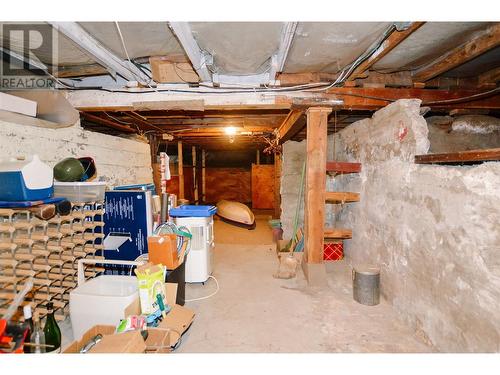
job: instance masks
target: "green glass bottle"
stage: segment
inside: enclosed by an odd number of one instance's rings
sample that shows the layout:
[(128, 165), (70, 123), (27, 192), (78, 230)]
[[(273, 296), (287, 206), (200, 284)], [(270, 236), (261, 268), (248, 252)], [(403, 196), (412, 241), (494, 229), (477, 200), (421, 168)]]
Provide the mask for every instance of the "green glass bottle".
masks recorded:
[(61, 346), (61, 332), (59, 327), (54, 317), (53, 304), (52, 302), (48, 302), (46, 306), (47, 311), (47, 315), (45, 324), (44, 328), (45, 340), (46, 345), (51, 345), (54, 347), (47, 347), (47, 352), (51, 352), (55, 353), (60, 352)]

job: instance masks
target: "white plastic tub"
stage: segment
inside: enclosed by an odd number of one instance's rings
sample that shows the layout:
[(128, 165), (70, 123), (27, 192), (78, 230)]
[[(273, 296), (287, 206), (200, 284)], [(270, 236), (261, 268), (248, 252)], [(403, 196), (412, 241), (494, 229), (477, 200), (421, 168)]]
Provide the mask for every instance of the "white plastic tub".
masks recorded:
[(135, 299), (139, 298), (137, 281), (134, 276), (103, 275), (87, 281), (70, 292), (70, 314), (74, 339), (79, 340), (86, 331), (95, 325), (112, 325), (117, 326), (121, 319), (125, 319), (125, 308), (131, 304)]
[(100, 201), (104, 201), (105, 198), (106, 182), (54, 182), (54, 197), (63, 197), (75, 203), (82, 203)]

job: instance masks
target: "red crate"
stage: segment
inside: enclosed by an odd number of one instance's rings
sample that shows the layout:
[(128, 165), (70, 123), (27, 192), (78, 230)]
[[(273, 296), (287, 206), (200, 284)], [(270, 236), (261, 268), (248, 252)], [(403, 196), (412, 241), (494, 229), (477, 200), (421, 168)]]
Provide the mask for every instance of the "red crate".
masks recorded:
[(343, 258), (343, 242), (339, 241), (335, 242), (325, 242), (324, 245), (324, 249), (323, 260), (328, 261), (333, 261), (342, 260)]

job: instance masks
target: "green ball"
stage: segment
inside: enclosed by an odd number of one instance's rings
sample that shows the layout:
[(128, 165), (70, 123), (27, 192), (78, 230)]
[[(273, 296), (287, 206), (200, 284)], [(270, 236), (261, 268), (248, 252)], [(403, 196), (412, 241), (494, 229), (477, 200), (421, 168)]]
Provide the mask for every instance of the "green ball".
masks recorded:
[(85, 172), (84, 168), (82, 164), (78, 159), (70, 157), (63, 160), (58, 163), (54, 166), (54, 178), (61, 182), (75, 182), (81, 180)]

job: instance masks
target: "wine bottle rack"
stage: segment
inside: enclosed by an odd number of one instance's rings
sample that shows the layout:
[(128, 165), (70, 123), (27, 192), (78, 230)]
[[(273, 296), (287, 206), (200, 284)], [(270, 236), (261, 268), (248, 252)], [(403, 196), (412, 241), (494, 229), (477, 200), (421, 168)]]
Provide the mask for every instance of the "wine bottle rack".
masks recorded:
[[(102, 252), (104, 202), (93, 202), (89, 203), (73, 203), (71, 213), (65, 216), (56, 216), (48, 220), (37, 219), (31, 211), (20, 209), (0, 209), (0, 316), (4, 314), (17, 292), (21, 291), (29, 278), (33, 277), (33, 288), (27, 293), (24, 304), (30, 304), (34, 312), (38, 312), (41, 317), (46, 315), (45, 305), (49, 300), (54, 303), (55, 315), (57, 320), (64, 320), (69, 312), (69, 294), (77, 285), (77, 261), (82, 258), (103, 259)], [(88, 265), (85, 270), (86, 278), (92, 278), (104, 271), (103, 267)], [(12, 320), (22, 320), (22, 307), (16, 313)]]

